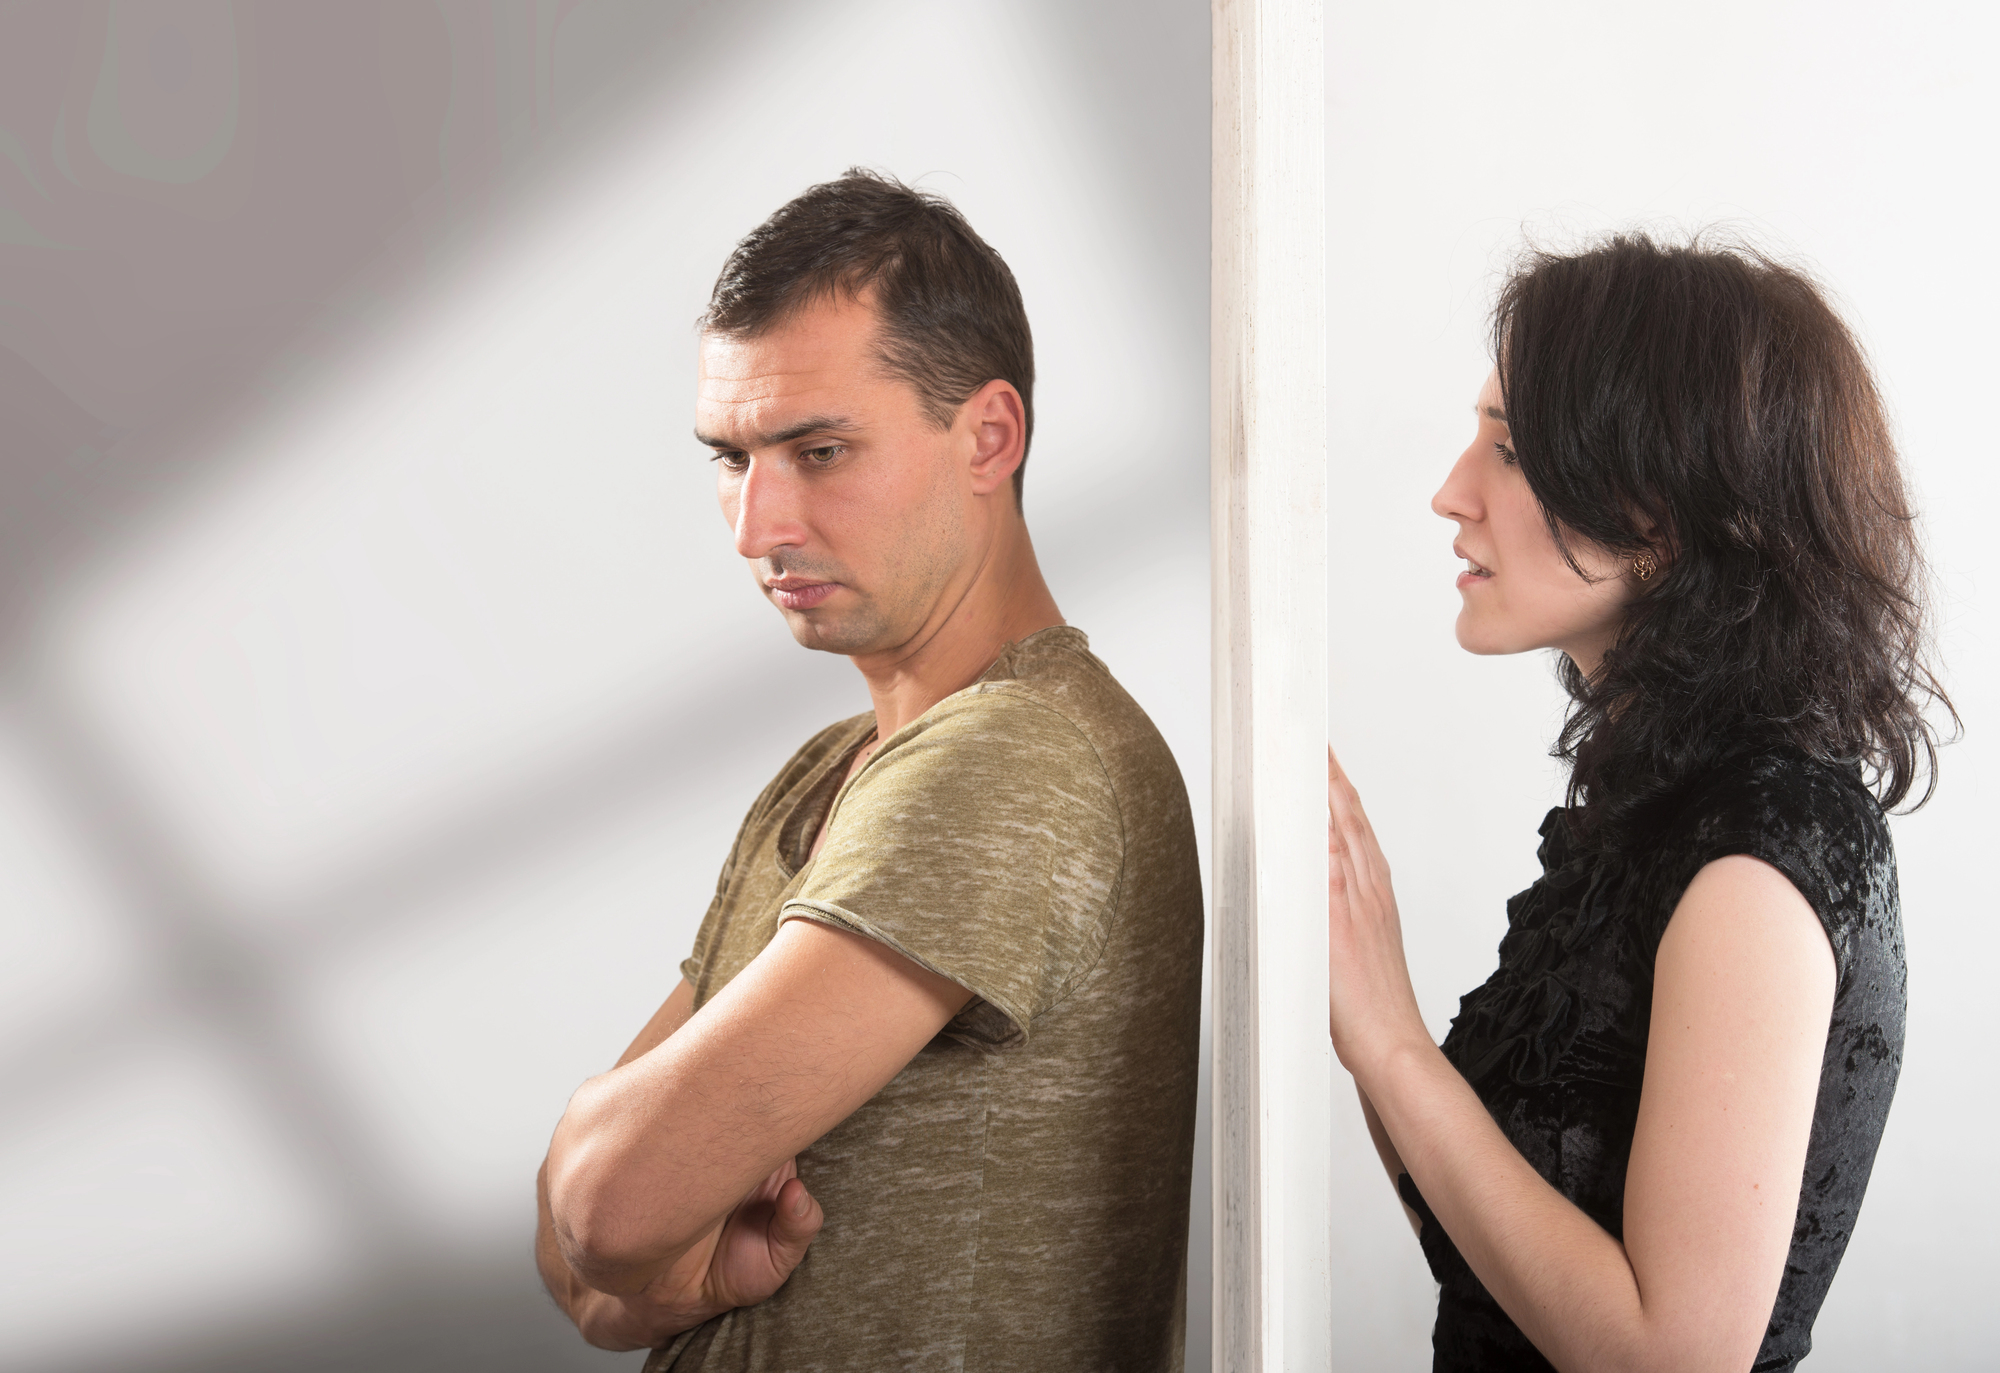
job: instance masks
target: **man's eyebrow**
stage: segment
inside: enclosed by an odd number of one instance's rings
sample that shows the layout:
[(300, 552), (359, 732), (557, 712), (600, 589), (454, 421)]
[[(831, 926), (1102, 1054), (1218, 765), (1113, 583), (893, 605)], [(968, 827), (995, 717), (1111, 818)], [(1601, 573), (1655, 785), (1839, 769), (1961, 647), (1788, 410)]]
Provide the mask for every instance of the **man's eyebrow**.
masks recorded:
[[(815, 433), (851, 431), (857, 427), (850, 418), (833, 415), (813, 415), (773, 433), (754, 437), (746, 448), (753, 449), (788, 443)], [(704, 435), (697, 429), (694, 436), (700, 444), (719, 450), (742, 451), (746, 446), (723, 438)]]

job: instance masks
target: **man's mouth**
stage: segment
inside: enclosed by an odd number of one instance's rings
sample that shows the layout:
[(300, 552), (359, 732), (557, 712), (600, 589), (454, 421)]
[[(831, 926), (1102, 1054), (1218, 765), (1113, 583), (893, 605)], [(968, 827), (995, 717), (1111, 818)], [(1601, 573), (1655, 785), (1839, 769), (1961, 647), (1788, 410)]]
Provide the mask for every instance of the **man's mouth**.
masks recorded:
[(780, 608), (787, 610), (806, 610), (821, 604), (839, 587), (840, 583), (796, 580), (788, 579), (781, 581), (772, 581), (765, 584), (768, 593)]

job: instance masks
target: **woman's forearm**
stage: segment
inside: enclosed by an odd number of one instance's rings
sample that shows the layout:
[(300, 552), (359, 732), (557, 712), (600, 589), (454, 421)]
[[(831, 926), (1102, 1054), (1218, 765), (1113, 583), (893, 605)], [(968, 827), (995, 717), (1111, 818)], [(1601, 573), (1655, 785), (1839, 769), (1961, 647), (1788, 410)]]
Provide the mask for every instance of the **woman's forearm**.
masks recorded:
[(1395, 1157), (1410, 1176), (1472, 1270), (1522, 1331), (1560, 1370), (1607, 1370), (1697, 1367), (1666, 1333), (1650, 1327), (1639, 1287), (1623, 1245), (1544, 1180), (1505, 1137), (1467, 1083), (1436, 1048), (1427, 1044), (1395, 1049), (1356, 1077), (1365, 1104), (1386, 1136), (1385, 1163)]
[(1366, 1093), (1357, 1082), (1356, 1093), (1370, 1138), (1387, 1174), (1392, 1190), (1397, 1190), (1399, 1203), (1414, 1232), (1421, 1234), (1421, 1220), (1417, 1213), (1401, 1200), (1398, 1180), (1406, 1170), (1387, 1132)]

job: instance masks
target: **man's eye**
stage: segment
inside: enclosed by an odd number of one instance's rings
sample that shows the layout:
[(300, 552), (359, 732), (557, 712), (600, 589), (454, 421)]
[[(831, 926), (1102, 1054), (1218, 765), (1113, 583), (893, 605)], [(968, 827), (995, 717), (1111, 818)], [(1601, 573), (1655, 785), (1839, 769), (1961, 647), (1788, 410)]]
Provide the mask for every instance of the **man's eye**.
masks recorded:
[(728, 451), (717, 451), (712, 454), (712, 461), (718, 462), (727, 470), (734, 472), (741, 472), (747, 465), (747, 458), (742, 452)]
[(837, 445), (830, 445), (803, 451), (801, 455), (802, 459), (814, 465), (825, 466), (833, 461), (844, 452), (844, 447)]

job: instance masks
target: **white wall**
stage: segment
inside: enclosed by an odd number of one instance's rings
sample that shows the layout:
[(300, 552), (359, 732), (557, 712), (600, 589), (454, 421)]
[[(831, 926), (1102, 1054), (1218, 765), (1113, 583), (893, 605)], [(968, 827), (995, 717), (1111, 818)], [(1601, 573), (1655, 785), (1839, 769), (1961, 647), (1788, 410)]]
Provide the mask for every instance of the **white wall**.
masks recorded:
[[(1984, 1240), (2000, 1223), (1989, 1157), (1996, 1121), (1985, 990), (2000, 947), (1983, 856), (2000, 815), (1993, 782), (2000, 602), (1985, 568), (1996, 496), (1991, 390), (1996, 366), (1993, 141), (2000, 101), (1990, 57), (2000, 33), (1990, 6), (1928, 2), (1905, 5), (1450, 3), (1417, 6), (1340, 4), (1329, 13), (1334, 732), (1395, 867), (1414, 976), (1431, 1028), (1442, 1035), (1461, 995), (1491, 972), (1507, 895), (1534, 878), (1535, 824), (1561, 788), (1545, 750), (1562, 706), (1545, 659), (1473, 659), (1455, 649), (1452, 530), (1426, 503), (1471, 432), (1468, 408), (1486, 369), (1485, 314), (1506, 255), (1528, 231), (1553, 239), (1625, 225), (1734, 227), (1817, 266), (1870, 349), (1893, 408), (1941, 580), (1942, 656), (1967, 736), (1945, 752), (1937, 800), (1896, 824), (1910, 965), (1910, 1021), (1903, 1078), (1856, 1234), (1815, 1332), (1814, 1369), (1990, 1368), (1997, 1340)], [(1351, 1368), (1425, 1367), (1434, 1288), (1358, 1123), (1346, 1113), (1336, 1167), (1356, 1181), (1337, 1220), (1337, 1322)]]
[[(608, 1063), (672, 986), (738, 818), (766, 779), (810, 730), (867, 704), (850, 666), (798, 650), (730, 551), (704, 454), (690, 439), (694, 318), (732, 241), (803, 186), (865, 162), (950, 194), (1020, 276), (1039, 346), (1038, 426), (1026, 506), (1055, 595), (1173, 744), (1207, 835), (1207, 11), (1199, 3), (1112, 3), (366, 4), (282, 12), (170, 0), (150, 7), (0, 19), (0, 335), (10, 526), (0, 643), (0, 1201), (0, 1363), (10, 1368), (560, 1368), (637, 1364), (587, 1351), (539, 1296), (528, 1259), (533, 1171), (569, 1090)], [(1206, 1367), (1206, 1214), (1196, 1221), (1191, 1366)]]

